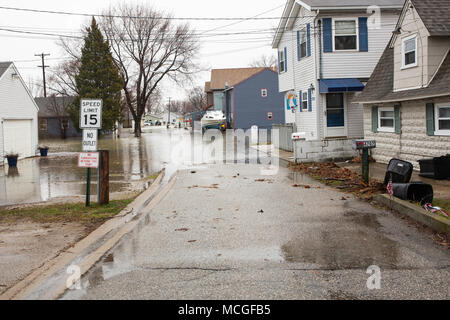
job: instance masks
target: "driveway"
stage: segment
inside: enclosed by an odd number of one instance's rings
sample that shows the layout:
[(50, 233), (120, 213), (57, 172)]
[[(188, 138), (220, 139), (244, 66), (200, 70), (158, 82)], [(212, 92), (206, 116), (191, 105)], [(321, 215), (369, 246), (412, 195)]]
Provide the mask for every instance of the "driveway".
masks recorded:
[[(350, 196), (335, 191), (299, 174), (292, 173), (286, 168), (281, 168), (275, 176), (262, 176), (259, 164), (216, 164), (180, 171), (174, 187), (162, 202), (141, 217), (141, 226), (129, 234), (82, 278), (82, 290), (68, 291), (62, 299), (449, 299), (449, 250), (435, 244), (430, 237), (401, 219)], [(374, 265), (381, 269), (381, 289), (369, 290), (367, 286), (368, 268)], [(294, 189), (293, 184), (301, 186)]]

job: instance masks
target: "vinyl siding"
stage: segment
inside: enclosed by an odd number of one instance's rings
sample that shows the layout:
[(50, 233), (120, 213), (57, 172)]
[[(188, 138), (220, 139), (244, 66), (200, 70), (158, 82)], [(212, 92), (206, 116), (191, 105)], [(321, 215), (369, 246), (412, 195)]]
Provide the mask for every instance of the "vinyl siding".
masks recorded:
[(16, 77), (12, 78), (13, 73), (19, 74), (13, 65), (7, 72), (5, 72), (0, 80), (0, 119), (2, 120), (0, 124), (0, 163), (3, 163), (5, 150), (4, 151), (3, 123), (3, 119), (13, 118), (18, 119), (32, 119), (32, 140), (30, 154), (26, 155), (27, 157), (35, 155), (38, 145), (38, 111), (33, 99), (32, 99), (22, 81)]
[(358, 93), (345, 94), (346, 98), (347, 124), (348, 138), (362, 138), (364, 135), (363, 112), (363, 104), (356, 104), (351, 102)]
[[(270, 70), (265, 70), (244, 81), (239, 84), (235, 85), (234, 91), (235, 107), (235, 129), (250, 129), (254, 124), (261, 129), (271, 129), (273, 124), (279, 124), (283, 122), (284, 115), (283, 108), (283, 94), (278, 92), (277, 78), (277, 74)], [(264, 98), (261, 95), (261, 89), (267, 89), (269, 95)], [(267, 112), (272, 112), (273, 116), (272, 120), (267, 119)], [(231, 99), (233, 98), (231, 94)]]
[(319, 129), (317, 120), (318, 110), (317, 106), (318, 86), (315, 69), (315, 63), (317, 31), (314, 25), (313, 13), (303, 8), (295, 22), (294, 27), (295, 32), (298, 30), (306, 30), (306, 26), (309, 22), (311, 30), (311, 55), (300, 59), (300, 61), (297, 60), (297, 45), (294, 50), (295, 56), (294, 71), (296, 76), (293, 79), (295, 91), (298, 96), (300, 91), (305, 92), (313, 85), (316, 89), (312, 93), (312, 111), (310, 112), (306, 111), (300, 112), (301, 98), (299, 95), (298, 102), (299, 106), (295, 114), (295, 121), (298, 132), (307, 132), (307, 139), (314, 140), (319, 139)]
[[(322, 67), (323, 71), (323, 78), (369, 78), (373, 71), (389, 41), (398, 19), (398, 13), (387, 11), (383, 11), (381, 15), (381, 28), (377, 30), (369, 27), (368, 34), (368, 52), (362, 52), (356, 51), (323, 53), (322, 58), (323, 63)], [(332, 17), (344, 17), (355, 18), (368, 16), (367, 14), (357, 13), (334, 15)], [(331, 17), (323, 15), (322, 17)]]

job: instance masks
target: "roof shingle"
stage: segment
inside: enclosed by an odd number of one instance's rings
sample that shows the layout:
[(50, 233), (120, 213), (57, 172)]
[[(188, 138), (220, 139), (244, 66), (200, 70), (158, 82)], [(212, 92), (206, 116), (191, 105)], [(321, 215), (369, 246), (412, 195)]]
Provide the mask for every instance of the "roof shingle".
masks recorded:
[(9, 68), (12, 63), (13, 62), (0, 62), (0, 77), (2, 76), (5, 71)]
[(388, 47), (383, 54), (364, 90), (355, 100), (355, 102), (364, 103), (373, 103), (392, 102), (417, 99), (445, 95), (450, 95), (450, 51), (447, 55), (436, 75), (431, 82), (428, 87), (424, 88), (394, 92), (393, 91), (394, 63), (394, 49)]
[(431, 36), (450, 36), (450, 0), (411, 0), (421, 19), (425, 25)]
[(211, 70), (211, 77), (210, 90), (221, 90), (225, 89), (227, 84), (230, 88), (231, 87), (239, 83), (266, 69), (272, 70), (274, 69), (261, 67), (259, 68), (241, 68), (219, 69), (215, 69)]

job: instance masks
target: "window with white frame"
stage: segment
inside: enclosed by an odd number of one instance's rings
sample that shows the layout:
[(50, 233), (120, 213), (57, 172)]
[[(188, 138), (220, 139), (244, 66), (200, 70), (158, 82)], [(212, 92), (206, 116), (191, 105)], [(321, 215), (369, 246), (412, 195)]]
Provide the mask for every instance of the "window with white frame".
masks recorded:
[(284, 72), (286, 71), (285, 64), (285, 57), (284, 52), (283, 50), (279, 52), (280, 62), (279, 60), (280, 68), (280, 72)]
[(378, 117), (379, 119), (378, 130), (382, 132), (395, 132), (395, 116), (394, 107), (382, 107), (378, 109)]
[(300, 36), (299, 42), (300, 58), (303, 58), (307, 56), (307, 36), (306, 29), (304, 29), (299, 32)]
[(303, 93), (302, 91), (302, 102), (301, 106), (303, 111), (308, 110), (308, 91), (304, 91)]
[(435, 111), (436, 115), (436, 135), (450, 135), (450, 102), (449, 104), (441, 105), (436, 105)]
[(334, 20), (334, 47), (336, 51), (343, 50), (357, 50), (358, 46), (358, 40), (357, 23), (356, 19), (348, 19), (344, 20)]
[(261, 97), (263, 97), (264, 98), (268, 96), (268, 89), (261, 89)]
[(402, 40), (402, 66), (403, 68), (407, 68), (417, 66), (417, 35), (414, 35), (407, 37)]

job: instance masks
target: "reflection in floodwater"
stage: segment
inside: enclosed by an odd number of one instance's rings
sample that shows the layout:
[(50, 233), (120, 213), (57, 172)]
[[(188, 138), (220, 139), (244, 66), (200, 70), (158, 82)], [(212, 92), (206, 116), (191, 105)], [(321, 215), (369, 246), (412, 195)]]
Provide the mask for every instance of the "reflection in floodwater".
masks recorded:
[[(151, 175), (165, 168), (167, 173), (166, 178), (170, 177), (176, 170), (189, 168), (196, 165), (221, 162), (234, 163), (257, 163), (268, 164), (267, 155), (263, 155), (254, 149), (249, 147), (249, 142), (244, 133), (240, 137), (228, 136), (232, 131), (223, 136), (219, 131), (203, 136), (197, 132), (192, 135), (190, 131), (176, 129), (168, 131), (164, 129), (159, 129), (148, 133), (144, 133), (140, 139), (129, 135), (120, 139), (104, 138), (99, 141), (99, 150), (110, 150), (110, 187), (111, 193), (119, 193), (141, 191), (146, 187), (145, 179)], [(77, 156), (81, 149), (81, 141), (78, 139), (50, 140), (40, 142), (49, 146), (49, 156), (20, 160), (16, 172), (6, 165), (0, 168), (0, 205), (7, 205), (45, 201), (61, 197), (81, 197), (85, 195), (86, 183), (86, 170), (77, 167)], [(95, 196), (97, 188), (97, 172), (93, 170), (91, 190)]]

